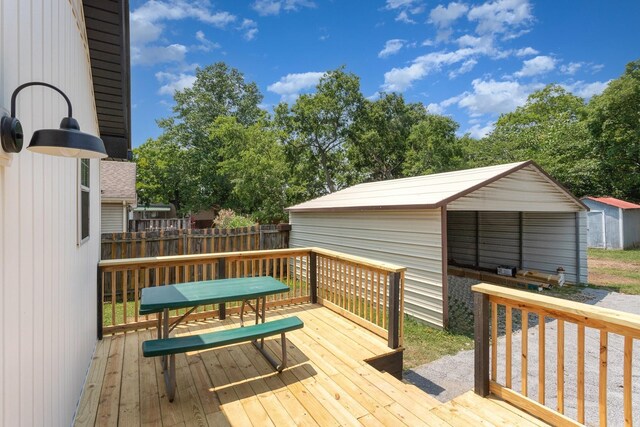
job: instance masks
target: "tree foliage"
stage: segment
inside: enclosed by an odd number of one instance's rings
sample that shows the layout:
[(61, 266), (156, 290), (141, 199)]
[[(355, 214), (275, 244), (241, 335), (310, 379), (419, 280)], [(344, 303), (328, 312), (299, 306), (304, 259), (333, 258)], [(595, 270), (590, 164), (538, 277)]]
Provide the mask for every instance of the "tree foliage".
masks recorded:
[(159, 138), (149, 140), (133, 151), (138, 167), (138, 195), (141, 203), (170, 202), (183, 214), (213, 207), (231, 209), (265, 223), (286, 219), (285, 207), (364, 181), (382, 180), (532, 159), (577, 195), (612, 195), (640, 202), (640, 60), (629, 64), (621, 77), (610, 82), (604, 92), (587, 103), (558, 85), (550, 85), (530, 95), (524, 105), (498, 119), (492, 132), (482, 139), (456, 135), (459, 125), (449, 117), (428, 113), (423, 103), (407, 103), (401, 94), (383, 93), (375, 100), (365, 99), (360, 91), (359, 78), (342, 67), (326, 73), (319, 82), (314, 93), (301, 95), (292, 105), (282, 103), (276, 106), (272, 118), (258, 107), (263, 98), (254, 82), (246, 82), (239, 71), (219, 63), (197, 70), (194, 86), (176, 93), (173, 115), (158, 122), (164, 132)]

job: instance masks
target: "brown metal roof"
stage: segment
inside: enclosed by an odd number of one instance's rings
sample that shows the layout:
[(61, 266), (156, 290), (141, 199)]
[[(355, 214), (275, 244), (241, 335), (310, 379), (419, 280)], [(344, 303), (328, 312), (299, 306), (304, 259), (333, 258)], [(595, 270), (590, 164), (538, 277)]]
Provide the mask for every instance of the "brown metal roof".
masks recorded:
[(84, 0), (83, 5), (90, 55), (95, 98), (99, 125), (100, 135), (104, 142), (109, 157), (116, 158), (126, 158), (131, 147), (130, 79), (129, 16), (129, 0)]
[(640, 209), (640, 205), (626, 201), (611, 197), (584, 197), (587, 199), (595, 201), (606, 204), (612, 206), (624, 209)]

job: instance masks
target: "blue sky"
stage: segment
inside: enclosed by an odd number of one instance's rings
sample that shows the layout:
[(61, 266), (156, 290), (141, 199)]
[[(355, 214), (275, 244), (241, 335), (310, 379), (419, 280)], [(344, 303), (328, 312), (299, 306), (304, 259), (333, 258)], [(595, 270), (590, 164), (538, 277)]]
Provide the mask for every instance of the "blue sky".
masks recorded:
[(477, 138), (487, 133), (501, 113), (509, 112), (525, 102), (527, 95), (549, 83), (559, 83), (578, 96), (588, 98), (602, 91), (609, 80), (619, 76), (628, 62), (639, 59), (637, 20), (640, 15), (640, 1), (564, 1), (502, 0), (482, 2), (443, 2), (423, 0), (259, 0), (243, 1), (131, 0), (132, 107), (133, 147), (161, 133), (154, 120), (171, 115), (174, 91), (192, 84), (196, 67), (223, 61), (244, 73), (246, 80), (256, 82), (264, 96), (263, 108), (270, 112), (280, 101), (293, 102), (300, 93), (310, 92), (324, 72), (343, 65), (361, 78), (361, 91), (373, 100), (381, 91), (400, 91), (409, 102), (422, 102), (432, 112), (452, 116), (460, 125), (460, 133), (468, 132)]

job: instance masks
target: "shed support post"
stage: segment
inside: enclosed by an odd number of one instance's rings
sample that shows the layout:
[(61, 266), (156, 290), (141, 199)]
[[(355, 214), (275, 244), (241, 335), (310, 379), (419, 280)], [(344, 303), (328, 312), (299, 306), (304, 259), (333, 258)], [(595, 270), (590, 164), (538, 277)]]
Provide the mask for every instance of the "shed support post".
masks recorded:
[(388, 346), (393, 349), (399, 348), (399, 338), (400, 310), (400, 272), (395, 272), (389, 275), (390, 282), (389, 301), (388, 337)]
[(523, 238), (524, 230), (523, 231), (524, 223), (524, 217), (523, 219), (524, 214), (521, 210), (519, 213), (519, 267), (520, 269), (524, 269), (524, 242)]
[(310, 291), (311, 303), (316, 304), (317, 302), (317, 256), (315, 252), (311, 251), (309, 255), (309, 269), (310, 287)]
[[(474, 343), (475, 347), (474, 352), (474, 392), (482, 397), (489, 395), (489, 326), (490, 312), (489, 296), (482, 293), (474, 292)], [(492, 325), (493, 328), (498, 325)], [(496, 346), (496, 343), (491, 344)]]
[(576, 284), (581, 283), (580, 270), (581, 272), (581, 257), (580, 234), (580, 212), (575, 212), (575, 240), (576, 262)]
[[(217, 273), (218, 279), (226, 279), (226, 258), (218, 258)], [(223, 321), (226, 317), (226, 303), (219, 303), (219, 319)]]

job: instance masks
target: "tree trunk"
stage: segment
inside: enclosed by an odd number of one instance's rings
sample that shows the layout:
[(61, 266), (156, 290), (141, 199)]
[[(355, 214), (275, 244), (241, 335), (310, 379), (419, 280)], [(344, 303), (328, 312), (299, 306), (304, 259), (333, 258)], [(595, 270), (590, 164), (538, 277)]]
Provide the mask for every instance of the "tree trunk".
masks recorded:
[(320, 151), (320, 158), (321, 166), (323, 170), (325, 177), (326, 184), (328, 188), (330, 193), (336, 192), (336, 188), (334, 183), (330, 172), (328, 166), (328, 160), (327, 155), (324, 151)]

